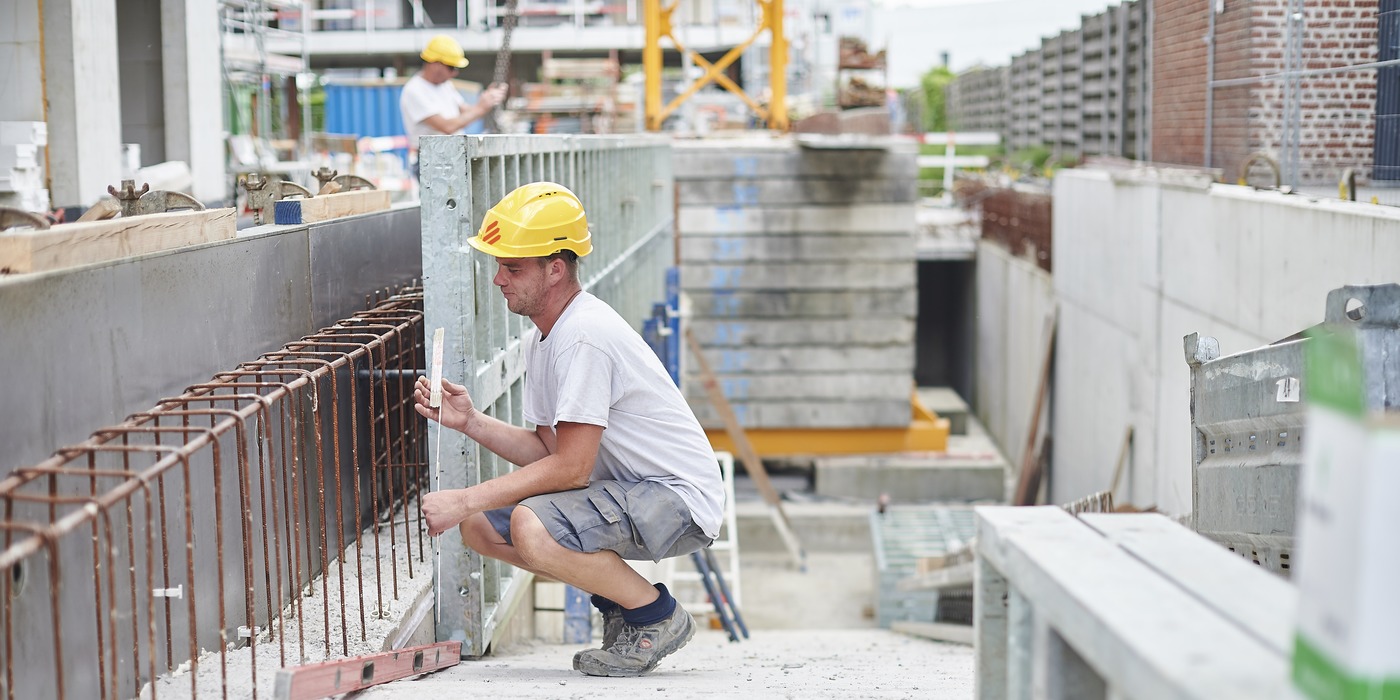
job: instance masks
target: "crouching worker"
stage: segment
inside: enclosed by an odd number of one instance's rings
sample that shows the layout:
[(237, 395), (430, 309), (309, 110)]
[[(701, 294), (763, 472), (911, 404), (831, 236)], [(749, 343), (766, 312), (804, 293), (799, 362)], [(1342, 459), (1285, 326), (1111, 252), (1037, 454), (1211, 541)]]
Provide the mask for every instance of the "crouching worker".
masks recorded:
[[(703, 430), (655, 354), (620, 315), (579, 285), (579, 259), (593, 250), (585, 214), (578, 197), (558, 184), (540, 182), (519, 187), (491, 208), (471, 246), (497, 260), (494, 282), (511, 312), (529, 317), (535, 327), (523, 338), (525, 363), (523, 414), (534, 430), (512, 425), (478, 411), (464, 387), (444, 380), (441, 421), (521, 468), (471, 487), (426, 494), (421, 505), (432, 536), (459, 525), (464, 543), (476, 552), (587, 591), (604, 618), (603, 648), (581, 651), (573, 658), (573, 668), (591, 676), (634, 676), (646, 674), (692, 638), (696, 623), (661, 584), (652, 585), (624, 561), (682, 556), (708, 546), (719, 532), (724, 498), (720, 471)], [(428, 380), (419, 378), (415, 394), (418, 413), (431, 419)]]

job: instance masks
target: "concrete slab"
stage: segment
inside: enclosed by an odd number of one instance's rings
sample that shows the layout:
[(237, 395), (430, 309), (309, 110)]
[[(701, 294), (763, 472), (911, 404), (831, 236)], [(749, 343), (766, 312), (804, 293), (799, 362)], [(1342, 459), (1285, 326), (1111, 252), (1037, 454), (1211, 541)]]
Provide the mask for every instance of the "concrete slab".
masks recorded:
[[(912, 318), (917, 314), (917, 291), (911, 286), (905, 289), (842, 291), (818, 290), (802, 291), (774, 290), (735, 291), (727, 290), (687, 290), (686, 295), (693, 318), (832, 318), (869, 317), (879, 315)], [(913, 347), (907, 349), (912, 356)]]
[(907, 203), (861, 203), (831, 207), (823, 203), (799, 206), (776, 206), (771, 202), (764, 202), (762, 207), (751, 207), (702, 205), (683, 201), (678, 211), (677, 228), (683, 237), (710, 235), (733, 235), (758, 233), (779, 234), (804, 234), (839, 233), (844, 236), (856, 235), (909, 234), (916, 230), (915, 208)]
[(903, 503), (997, 500), (1002, 499), (1006, 465), (999, 457), (982, 455), (964, 456), (952, 454), (910, 454), (897, 455), (847, 456), (814, 459), (816, 494), (823, 496), (876, 498), (887, 493), (894, 503)]
[(639, 678), (592, 678), (571, 669), (572, 654), (591, 645), (527, 644), (416, 679), (399, 681), (372, 688), (357, 696), (365, 700), (482, 695), (498, 698), (562, 698), (635, 696), (642, 693), (665, 698), (757, 697), (969, 698), (973, 693), (973, 650), (966, 646), (911, 638), (888, 630), (823, 630), (754, 631), (749, 641), (730, 644), (722, 631), (700, 630), (688, 646), (667, 659), (652, 674)]
[(804, 263), (800, 262), (723, 264), (686, 262), (682, 274), (682, 284), (685, 289), (720, 290), (798, 290), (861, 291), (870, 290), (909, 289), (916, 285), (916, 269), (907, 256), (903, 261), (887, 262)]

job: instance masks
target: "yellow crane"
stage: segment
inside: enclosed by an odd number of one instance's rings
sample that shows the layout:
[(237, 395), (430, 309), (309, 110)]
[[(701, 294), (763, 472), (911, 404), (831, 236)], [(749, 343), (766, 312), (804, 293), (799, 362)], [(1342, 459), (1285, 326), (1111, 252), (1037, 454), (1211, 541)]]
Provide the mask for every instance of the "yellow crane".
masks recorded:
[[(645, 116), (647, 130), (659, 131), (665, 119), (687, 99), (707, 84), (714, 82), (740, 97), (773, 130), (786, 131), (789, 126), (786, 104), (786, 68), (788, 57), (788, 45), (783, 28), (783, 0), (755, 0), (761, 11), (760, 25), (747, 40), (730, 50), (718, 61), (711, 63), (700, 54), (685, 47), (673, 33), (672, 16), (680, 1), (676, 0), (663, 7), (662, 0), (644, 0), (646, 39), (643, 55), (643, 65), (645, 73)], [(771, 33), (770, 52), (770, 100), (766, 107), (751, 97), (723, 72), (766, 30)], [(681, 94), (663, 106), (662, 97), (662, 76), (663, 60), (661, 38), (669, 38), (678, 51), (688, 55), (706, 72)]]

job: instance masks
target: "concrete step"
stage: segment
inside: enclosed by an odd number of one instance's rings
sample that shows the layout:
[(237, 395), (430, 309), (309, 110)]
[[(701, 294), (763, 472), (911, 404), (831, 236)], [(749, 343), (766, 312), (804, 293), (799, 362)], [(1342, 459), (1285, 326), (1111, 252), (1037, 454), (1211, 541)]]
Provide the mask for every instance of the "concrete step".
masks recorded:
[(1006, 465), (997, 455), (910, 454), (826, 457), (814, 460), (816, 494), (820, 496), (833, 496), (875, 499), (886, 493), (896, 503), (967, 502), (981, 501), (996, 502), (1003, 498)]

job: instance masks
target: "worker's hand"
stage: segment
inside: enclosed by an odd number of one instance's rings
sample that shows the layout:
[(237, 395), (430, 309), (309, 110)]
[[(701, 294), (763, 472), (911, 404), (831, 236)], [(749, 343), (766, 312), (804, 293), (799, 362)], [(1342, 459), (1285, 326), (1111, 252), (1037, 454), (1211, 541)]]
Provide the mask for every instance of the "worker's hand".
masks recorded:
[(479, 104), (489, 107), (494, 107), (504, 102), (507, 95), (508, 87), (506, 83), (494, 83), (480, 93), (479, 100)]
[(428, 492), (422, 496), (420, 508), (427, 523), (430, 536), (437, 536), (459, 524), (472, 514), (466, 504), (465, 489)]
[(438, 409), (430, 406), (431, 391), (428, 378), (420, 376), (415, 385), (415, 408), (419, 414), (431, 420), (439, 420), (442, 425), (466, 433), (467, 422), (475, 412), (474, 404), (465, 386), (452, 383), (445, 379), (441, 379), (442, 391), (442, 405), (440, 417)]

